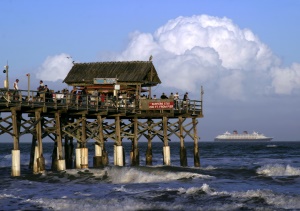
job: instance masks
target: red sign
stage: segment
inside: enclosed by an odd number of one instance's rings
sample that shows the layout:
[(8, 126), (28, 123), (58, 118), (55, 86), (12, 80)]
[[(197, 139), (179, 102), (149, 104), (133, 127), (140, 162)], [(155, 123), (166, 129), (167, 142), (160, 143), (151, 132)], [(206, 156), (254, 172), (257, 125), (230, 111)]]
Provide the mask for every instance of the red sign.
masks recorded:
[(173, 109), (174, 107), (174, 101), (170, 101), (172, 102), (149, 102), (149, 109), (155, 109), (153, 110), (158, 109), (158, 110), (161, 109)]

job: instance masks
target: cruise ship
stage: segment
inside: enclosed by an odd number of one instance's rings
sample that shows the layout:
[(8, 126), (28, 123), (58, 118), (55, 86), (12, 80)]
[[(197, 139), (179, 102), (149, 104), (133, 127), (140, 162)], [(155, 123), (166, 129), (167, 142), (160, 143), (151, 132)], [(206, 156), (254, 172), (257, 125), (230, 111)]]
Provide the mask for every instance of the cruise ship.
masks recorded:
[(234, 130), (232, 134), (229, 132), (228, 131), (221, 135), (218, 135), (215, 139), (215, 141), (270, 141), (274, 138), (270, 137), (267, 137), (262, 134), (255, 132), (254, 132), (251, 134), (250, 134), (246, 131), (240, 134), (235, 130)]

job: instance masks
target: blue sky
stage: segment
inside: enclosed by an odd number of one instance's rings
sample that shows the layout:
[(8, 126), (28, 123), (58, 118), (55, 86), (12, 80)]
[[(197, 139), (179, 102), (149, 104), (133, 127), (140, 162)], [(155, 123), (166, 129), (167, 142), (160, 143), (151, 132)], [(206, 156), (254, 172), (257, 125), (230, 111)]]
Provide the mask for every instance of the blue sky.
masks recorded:
[[(61, 81), (71, 67), (71, 61), (65, 58), (70, 55), (75, 62), (92, 62), (114, 60), (147, 60), (152, 54), (154, 64), (163, 83), (154, 90), (158, 96), (163, 92), (178, 91), (182, 93), (188, 90), (192, 98), (198, 98), (200, 86), (203, 85), (205, 90), (204, 101), (204, 118), (199, 120), (199, 134), (202, 141), (211, 141), (217, 135), (226, 131), (239, 130), (257, 131), (269, 136), (274, 136), (276, 140), (300, 140), (299, 124), (300, 116), (300, 40), (300, 30), (298, 22), (300, 18), (300, 2), (295, 0), (263, 0), (240, 1), (235, 0), (211, 1), (129, 1), (100, 1), (92, 0), (84, 1), (70, 0), (32, 1), (1, 0), (0, 5), (0, 64), (5, 65), (8, 61), (10, 68), (10, 85), (16, 78), (20, 78), (19, 87), (27, 89), (26, 73), (32, 73), (32, 88), (36, 87), (39, 79), (43, 79), (50, 87), (65, 88)], [(1, 74), (0, 81), (5, 80), (5, 74)]]

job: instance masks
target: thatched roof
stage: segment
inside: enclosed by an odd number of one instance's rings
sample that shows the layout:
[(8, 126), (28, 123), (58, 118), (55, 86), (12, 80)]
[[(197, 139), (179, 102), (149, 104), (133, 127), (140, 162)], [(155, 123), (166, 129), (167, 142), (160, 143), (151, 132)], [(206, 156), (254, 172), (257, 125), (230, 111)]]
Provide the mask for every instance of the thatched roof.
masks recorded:
[(117, 78), (118, 83), (133, 83), (142, 84), (142, 86), (154, 86), (161, 83), (155, 68), (152, 61), (122, 61), (118, 62), (106, 62), (84, 63), (75, 63), (63, 82), (67, 83), (69, 85), (73, 86), (88, 85), (92, 85), (95, 78)]

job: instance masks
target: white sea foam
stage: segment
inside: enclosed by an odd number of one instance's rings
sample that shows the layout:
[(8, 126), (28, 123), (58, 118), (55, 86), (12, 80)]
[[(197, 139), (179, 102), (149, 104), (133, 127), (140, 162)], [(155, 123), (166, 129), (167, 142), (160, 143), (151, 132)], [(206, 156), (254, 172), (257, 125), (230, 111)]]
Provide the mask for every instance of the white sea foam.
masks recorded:
[(218, 168), (211, 165), (208, 166), (203, 168), (202, 166), (201, 169), (206, 170), (214, 170), (218, 169)]
[(172, 172), (160, 170), (143, 171), (132, 168), (122, 167), (123, 168), (113, 167), (112, 168), (108, 168), (107, 171), (108, 175), (111, 180), (111, 182), (116, 184), (121, 183), (146, 183), (159, 182), (177, 180), (187, 178), (197, 178), (208, 179), (213, 178), (212, 176), (188, 172)]
[[(46, 197), (44, 198), (32, 199), (28, 199), (25, 201), (27, 204), (31, 204), (36, 205), (45, 209), (58, 210), (71, 210), (92, 211), (96, 210), (109, 211), (114, 210), (114, 211), (149, 210), (149, 204), (142, 202), (143, 201), (128, 198), (124, 199), (104, 198), (92, 198), (62, 199), (50, 199)], [(182, 210), (185, 206), (180, 204), (178, 205), (176, 204), (172, 205), (162, 202), (157, 202), (158, 206), (162, 209), (173, 210)], [(155, 210), (155, 205), (150, 205), (150, 207), (154, 207), (153, 210)]]
[(272, 148), (274, 148), (278, 146), (276, 145), (267, 145), (267, 147)]
[(299, 209), (300, 207), (300, 196), (289, 196), (282, 194), (277, 194), (270, 190), (249, 190), (245, 192), (234, 192), (231, 194), (233, 197), (240, 198), (263, 198), (266, 202), (267, 204), (284, 209)]
[[(282, 194), (277, 194), (270, 190), (249, 190), (244, 192), (242, 191), (235, 191), (231, 192), (227, 191), (217, 191), (212, 188), (207, 184), (204, 183), (201, 187), (192, 187), (187, 189), (181, 188), (177, 190), (182, 194), (194, 195), (198, 193), (200, 191), (202, 191), (211, 196), (229, 196), (233, 198), (247, 200), (254, 198), (260, 198), (264, 200), (267, 204), (272, 205), (275, 207), (283, 209), (300, 209), (300, 196), (294, 196)], [(235, 208), (239, 207), (239, 203), (237, 203)], [(226, 207), (221, 207), (224, 208)]]
[(300, 174), (300, 168), (296, 168), (289, 165), (275, 164), (267, 164), (269, 165), (265, 165), (259, 168), (258, 168), (256, 172), (259, 174), (267, 176), (299, 176)]

